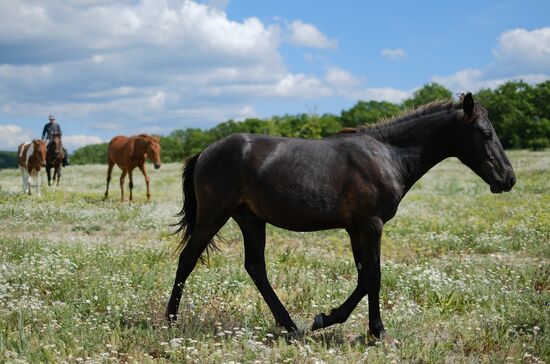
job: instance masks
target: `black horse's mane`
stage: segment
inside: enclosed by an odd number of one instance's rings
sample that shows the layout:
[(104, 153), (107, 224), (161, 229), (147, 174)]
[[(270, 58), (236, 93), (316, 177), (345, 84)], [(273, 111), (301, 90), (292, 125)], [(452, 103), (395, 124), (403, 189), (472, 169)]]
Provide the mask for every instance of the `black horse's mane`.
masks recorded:
[(407, 109), (392, 117), (381, 118), (374, 124), (361, 126), (358, 128), (362, 130), (385, 127), (384, 128), (395, 126), (403, 122), (409, 121), (424, 116), (440, 112), (456, 110), (462, 107), (461, 103), (454, 103), (452, 99), (450, 100), (438, 100), (413, 108)]
[(391, 131), (393, 129), (398, 128), (400, 124), (416, 119), (420, 117), (440, 112), (448, 112), (459, 109), (463, 106), (460, 102), (455, 102), (452, 99), (448, 100), (438, 100), (413, 108), (407, 109), (392, 117), (381, 118), (375, 124), (365, 124), (352, 128), (344, 128), (340, 133), (370, 132)]

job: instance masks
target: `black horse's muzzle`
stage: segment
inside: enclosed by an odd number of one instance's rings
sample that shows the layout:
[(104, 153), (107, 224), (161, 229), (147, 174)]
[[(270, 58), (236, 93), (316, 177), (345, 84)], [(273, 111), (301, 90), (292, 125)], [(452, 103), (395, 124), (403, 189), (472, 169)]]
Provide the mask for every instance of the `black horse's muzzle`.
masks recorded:
[(511, 172), (510, 172), (507, 177), (500, 181), (494, 182), (496, 183), (491, 184), (490, 189), (492, 193), (496, 193), (509, 192), (516, 183), (515, 173)]

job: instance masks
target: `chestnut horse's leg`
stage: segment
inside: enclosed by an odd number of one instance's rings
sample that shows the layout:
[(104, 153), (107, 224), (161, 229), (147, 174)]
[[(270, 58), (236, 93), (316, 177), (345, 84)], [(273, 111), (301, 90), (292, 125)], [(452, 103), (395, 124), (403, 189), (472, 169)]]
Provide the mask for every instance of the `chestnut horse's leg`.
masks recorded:
[(106, 190), (103, 201), (104, 200), (106, 200), (108, 196), (109, 186), (109, 184), (111, 180), (112, 172), (114, 164), (114, 163), (109, 157), (108, 164), (107, 179), (106, 186)]
[(144, 176), (146, 184), (146, 193), (147, 201), (150, 201), (151, 194), (150, 193), (150, 179), (146, 171), (146, 169), (145, 164), (138, 166)]
[(274, 291), (268, 280), (265, 262), (265, 229), (266, 223), (250, 213), (246, 213), (246, 215), (235, 215), (233, 216), (239, 225), (243, 234), (245, 253), (245, 269), (249, 274), (274, 316), (277, 324), (282, 326), (289, 332), (297, 332), (298, 328), (291, 318), (288, 312)]
[(331, 311), (329, 315), (321, 314), (317, 315), (312, 326), (312, 330), (327, 327), (336, 323), (341, 323), (345, 322), (354, 309), (364, 296), (368, 293), (369, 317), (369, 333), (379, 338), (384, 334), (384, 328), (380, 317), (379, 300), (380, 281), (381, 277), (380, 270), (380, 246), (383, 224), (381, 220), (377, 218), (373, 218), (362, 230), (348, 230), (350, 237), (354, 259), (358, 272), (358, 281), (357, 286), (353, 292), (343, 304)]
[(124, 200), (124, 181), (126, 176), (128, 172), (125, 170), (123, 170), (121, 176), (120, 175), (120, 180), (121, 198), (121, 202), (125, 201)]
[(132, 168), (128, 170), (129, 184), (129, 201), (132, 202), (133, 198), (133, 192), (132, 194), (133, 188), (133, 179)]

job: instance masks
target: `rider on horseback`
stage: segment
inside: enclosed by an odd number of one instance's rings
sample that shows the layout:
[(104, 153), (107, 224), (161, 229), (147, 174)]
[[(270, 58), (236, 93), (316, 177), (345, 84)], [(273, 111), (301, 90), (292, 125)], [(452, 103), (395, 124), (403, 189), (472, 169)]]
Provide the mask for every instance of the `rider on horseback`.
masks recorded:
[[(52, 139), (55, 133), (57, 133), (61, 136), (62, 134), (60, 126), (56, 121), (54, 115), (49, 115), (49, 121), (46, 125), (45, 123), (42, 134), (42, 140), (46, 141), (48, 145)], [(63, 148), (64, 156), (63, 162), (62, 162), (64, 167), (69, 165), (67, 149)]]

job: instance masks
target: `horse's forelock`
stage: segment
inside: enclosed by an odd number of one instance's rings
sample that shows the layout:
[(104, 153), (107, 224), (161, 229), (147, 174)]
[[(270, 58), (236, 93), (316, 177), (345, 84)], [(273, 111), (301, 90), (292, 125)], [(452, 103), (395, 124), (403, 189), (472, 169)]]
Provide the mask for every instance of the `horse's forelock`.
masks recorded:
[(147, 134), (139, 134), (138, 137), (143, 139), (149, 144), (155, 143), (158, 144), (160, 143), (160, 137), (156, 136), (152, 136)]

